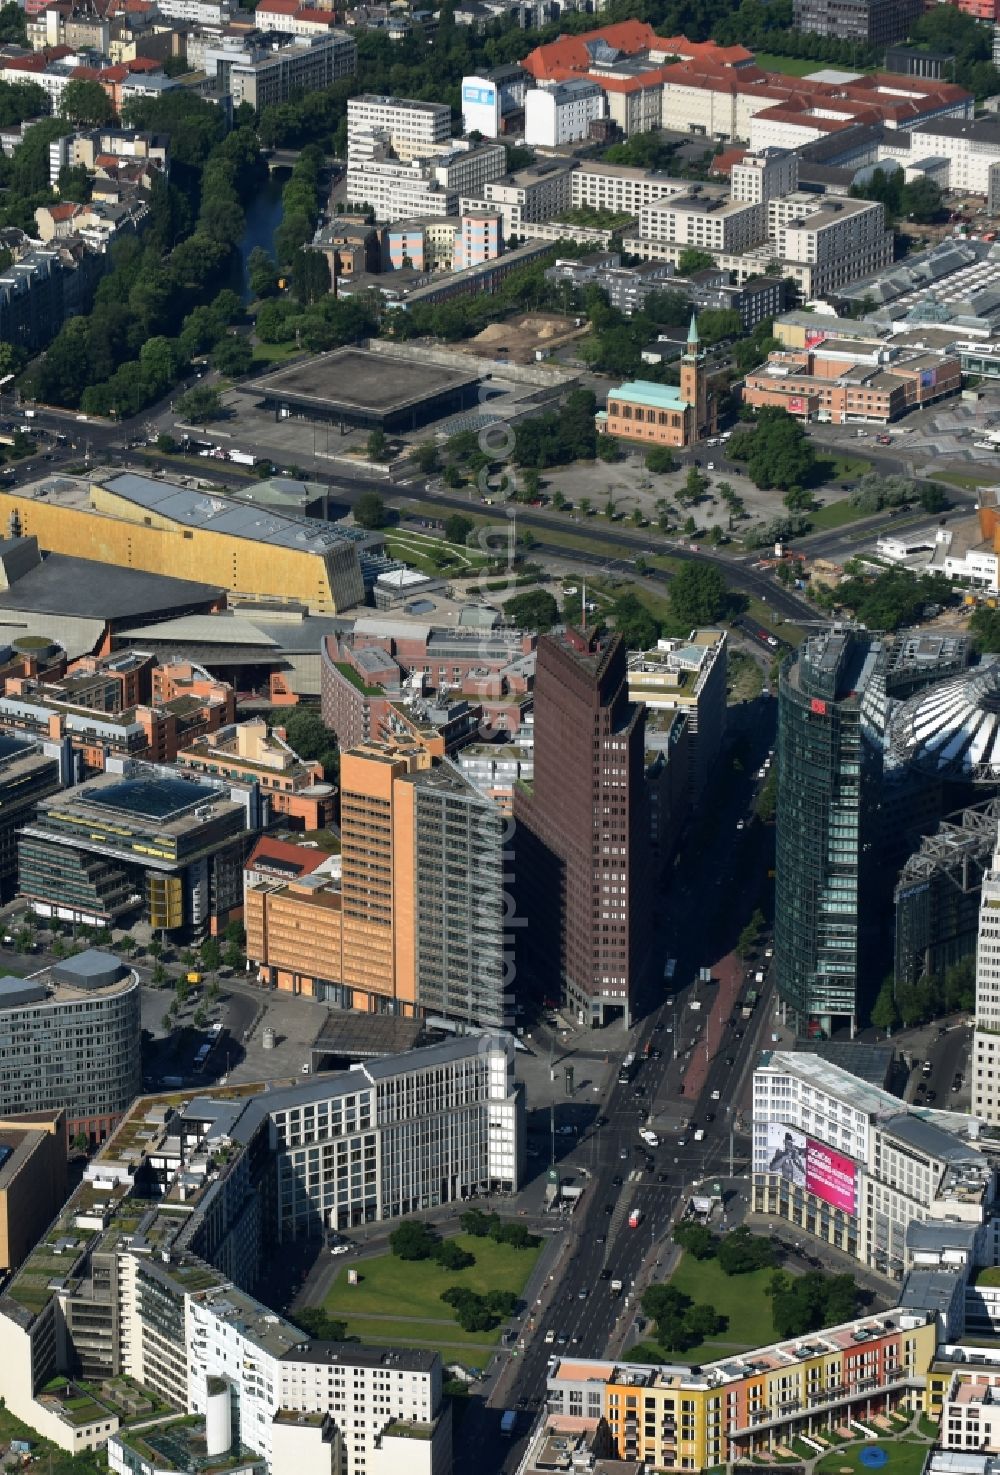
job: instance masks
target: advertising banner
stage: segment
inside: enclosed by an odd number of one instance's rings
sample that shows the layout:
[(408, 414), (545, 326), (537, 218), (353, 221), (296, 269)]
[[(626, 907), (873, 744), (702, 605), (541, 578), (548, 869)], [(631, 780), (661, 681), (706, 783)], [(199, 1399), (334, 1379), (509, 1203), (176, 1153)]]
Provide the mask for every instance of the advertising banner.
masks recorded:
[(804, 1134), (782, 1122), (769, 1122), (767, 1126), (767, 1172), (777, 1175), (794, 1186), (805, 1187), (807, 1174), (807, 1140)]
[(810, 1137), (806, 1144), (805, 1180), (807, 1190), (828, 1204), (853, 1216), (856, 1212), (857, 1166), (852, 1159), (841, 1154)]

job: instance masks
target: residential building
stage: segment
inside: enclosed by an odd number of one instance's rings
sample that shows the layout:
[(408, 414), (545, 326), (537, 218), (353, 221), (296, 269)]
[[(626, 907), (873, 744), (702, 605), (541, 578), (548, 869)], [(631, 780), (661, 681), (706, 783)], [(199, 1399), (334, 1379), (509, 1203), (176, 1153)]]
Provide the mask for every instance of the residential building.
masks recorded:
[(992, 865), (982, 876), (976, 967), (975, 1025), (972, 1056), (972, 1112), (992, 1124), (1000, 1123), (1000, 840), (998, 840)]
[[(67, 1151), (66, 1110), (59, 1108), (35, 1110), (25, 1115), (11, 1115), (0, 1121), (0, 1267), (7, 1275), (21, 1264), (62, 1206), (67, 1196)], [(37, 1032), (42, 1039), (49, 1031), (43, 1027)]]
[(499, 212), (493, 210), (467, 211), (460, 218), (454, 242), (453, 270), (460, 271), (484, 264), (499, 257), (504, 247), (502, 231), (502, 218)]
[(601, 1025), (616, 1017), (631, 1020), (634, 996), (648, 952), (649, 911), (646, 897), (649, 824), (644, 808), (644, 709), (629, 701), (626, 650), (620, 636), (571, 628), (539, 639), (535, 697), (533, 784), (514, 790), (517, 887), (526, 923), (522, 936), (526, 963), (549, 990), (557, 985), (565, 1002), (589, 1025)]
[(250, 857), (244, 904), (248, 956), (267, 985), (366, 1012), (435, 1017), (485, 1028), (502, 1028), (514, 1018), (507, 983), (507, 940), (504, 928), (503, 822), (498, 811), (448, 758), (435, 762), (426, 748), (400, 740), (393, 744), (369, 744), (343, 753), (341, 768), (341, 852), (337, 866), (314, 868), (304, 875), (261, 877), (257, 853)]
[(839, 0), (836, 4), (831, 0), (794, 0), (794, 22), (795, 29), (855, 41), (875, 47), (885, 46), (904, 40), (921, 11), (920, 0)]
[(995, 1192), (995, 1169), (977, 1139), (978, 1125), (965, 1114), (911, 1108), (887, 1092), (808, 1051), (765, 1050), (754, 1072), (752, 1210), (815, 1236), (883, 1274), (899, 1278), (908, 1270), (907, 1229), (916, 1221), (968, 1226), (985, 1248)]
[(243, 791), (211, 779), (180, 777), (170, 768), (126, 760), (117, 774), (112, 772), (41, 801), (34, 819), (19, 831), (19, 891), (37, 915), (103, 927), (127, 924), (129, 919), (141, 919), (157, 930), (194, 941), (222, 931), (242, 909), (242, 870), (254, 830), (259, 827), (259, 796), (256, 786)]
[(336, 17), (333, 10), (304, 5), (298, 0), (261, 0), (261, 4), (254, 12), (255, 23), (264, 32), (277, 32), (291, 36), (310, 37), (329, 33), (336, 23)]
[(573, 161), (553, 158), (541, 160), (517, 172), (494, 177), (485, 187), (480, 198), (461, 200), (462, 213), (479, 208), (492, 208), (500, 212), (505, 236), (530, 236), (529, 225), (553, 220), (570, 207), (572, 200), (572, 181), (575, 165)]
[(639, 266), (627, 267), (621, 265), (621, 253), (617, 251), (602, 251), (580, 258), (558, 259), (545, 273), (547, 280), (555, 282), (564, 281), (579, 289), (594, 284), (608, 294), (609, 305), (630, 316), (633, 312), (642, 310), (648, 297), (654, 292), (674, 290), (675, 276), (674, 269), (671, 263), (648, 262)]
[(357, 540), (322, 521), (271, 512), (264, 521), (253, 504), (216, 492), (210, 500), (177, 484), (130, 473), (111, 476), (102, 486), (61, 476), (0, 491), (0, 515), (23, 536), (36, 536), (41, 550), (157, 573), (168, 566), (176, 577), (213, 581), (225, 589), (279, 603), (296, 602), (320, 613), (335, 613), (362, 602), (365, 595)]
[[(5, 1044), (0, 1074), (0, 1114), (6, 1120), (16, 1115), (65, 1113), (65, 1128), (72, 1137), (81, 1132), (95, 1142), (102, 1141), (129, 1106), (141, 1087), (139, 982), (136, 974), (112, 955), (89, 949), (26, 978), (5, 977), (0, 982), (0, 1032)], [(56, 1171), (49, 1163), (44, 1172)]]
[(607, 409), (596, 414), (597, 433), (645, 444), (684, 447), (692, 446), (715, 432), (717, 414), (716, 398), (708, 389), (705, 356), (700, 346), (696, 320), (693, 314), (689, 328), (686, 350), (681, 359), (679, 387), (639, 380), (608, 391)]
[(459, 214), (471, 213), (464, 208), (464, 196), (480, 197), (491, 181), (499, 178), (506, 168), (506, 152), (502, 145), (486, 144), (475, 146), (464, 140), (456, 140), (447, 149), (435, 154), (403, 161), (387, 153), (383, 145), (376, 145), (370, 156), (352, 154), (349, 161), (346, 186), (348, 202), (370, 208), (378, 222), (391, 222), (424, 216), (453, 217)]
[(1000, 1449), (1000, 1373), (986, 1368), (956, 1368), (952, 1374), (945, 1395), (940, 1424), (940, 1443), (943, 1450), (957, 1453), (996, 1454)]
[(530, 146), (556, 148), (588, 137), (591, 123), (605, 116), (605, 94), (596, 82), (581, 78), (562, 83), (546, 84), (528, 91), (525, 101), (525, 143)]
[[(612, 1458), (648, 1468), (680, 1468), (699, 1473), (725, 1463), (752, 1462), (756, 1455), (769, 1462), (798, 1435), (810, 1437), (862, 1418), (904, 1407), (922, 1394), (936, 1350), (937, 1332), (934, 1317), (895, 1309), (755, 1349), (750, 1354), (702, 1364), (696, 1371), (682, 1364), (654, 1365), (561, 1357), (550, 1360), (545, 1403), (559, 1439), (604, 1420), (612, 1442)], [(554, 1468), (544, 1459), (538, 1468)]]
[[(148, 1440), (164, 1423), (133, 1427), (150, 1395), (194, 1419), (205, 1419), (205, 1439), (254, 1452), (271, 1469), (301, 1468), (309, 1475), (389, 1475), (403, 1467), (420, 1475), (449, 1475), (452, 1433), (438, 1353), (313, 1341), (248, 1293), (282, 1243), (334, 1227), (347, 1228), (481, 1193), (516, 1190), (523, 1153), (523, 1100), (513, 1081), (513, 1053), (487, 1040), (449, 1041), (280, 1090), (253, 1088), (231, 1100), (196, 1095), (141, 1099), (92, 1165), (83, 1183), (6, 1289), (0, 1308), (0, 1390), (8, 1407), (64, 1449), (75, 1452), (112, 1442), (111, 1467), (135, 1475), (128, 1453), (131, 1440)], [(97, 1385), (85, 1415), (56, 1374)], [(184, 1447), (164, 1435), (173, 1471), (184, 1469)], [(54, 1254), (64, 1255), (67, 1274), (56, 1282), (46, 1266)], [(143, 1454), (143, 1469), (158, 1468), (164, 1445)]]
[(675, 243), (681, 248), (695, 248), (713, 254), (741, 254), (766, 239), (766, 208), (761, 204), (691, 195), (667, 197), (643, 207), (639, 219), (639, 233), (648, 240)]
[(871, 637), (851, 629), (836, 628), (805, 640), (794, 659), (783, 666), (779, 684), (779, 717), (776, 759), (779, 776), (776, 824), (775, 976), (779, 998), (802, 1032), (830, 1034), (835, 1026), (845, 1021), (853, 1034), (864, 1014), (875, 984), (866, 962), (882, 919), (873, 916), (875, 846), (874, 825), (882, 757), (861, 721), (867, 687), (874, 677), (878, 651)]
[(727, 638), (724, 630), (697, 629), (686, 639), (660, 639), (655, 649), (645, 652), (630, 652), (628, 658), (628, 695), (631, 702), (644, 704), (649, 713), (682, 711), (687, 714), (687, 794), (689, 804), (695, 803), (705, 788), (718, 756), (726, 726), (727, 668)]
[(176, 759), (176, 766), (181, 773), (195, 773), (259, 784), (262, 798), (272, 817), (280, 816), (289, 827), (308, 831), (326, 828), (334, 819), (335, 787), (325, 781), (321, 762), (302, 760), (290, 746), (281, 727), (269, 728), (262, 717), (220, 728), (185, 746)]
[(582, 206), (638, 217), (642, 207), (661, 199), (688, 193), (691, 185), (685, 180), (671, 178), (657, 171), (606, 163), (600, 160), (582, 159), (571, 175), (571, 203), (574, 208)]
[(362, 94), (348, 100), (347, 123), (349, 164), (352, 157), (352, 148), (364, 134), (386, 133), (393, 154), (403, 162), (438, 155), (447, 151), (452, 135), (451, 110), (447, 104), (426, 102), (372, 94)]
[(323, 90), (334, 83), (355, 76), (357, 69), (357, 49), (354, 40), (343, 31), (334, 31), (327, 34), (306, 37), (286, 45), (233, 61), (229, 73), (229, 87), (234, 109), (244, 102), (259, 112), (266, 107), (285, 101), (294, 94)]

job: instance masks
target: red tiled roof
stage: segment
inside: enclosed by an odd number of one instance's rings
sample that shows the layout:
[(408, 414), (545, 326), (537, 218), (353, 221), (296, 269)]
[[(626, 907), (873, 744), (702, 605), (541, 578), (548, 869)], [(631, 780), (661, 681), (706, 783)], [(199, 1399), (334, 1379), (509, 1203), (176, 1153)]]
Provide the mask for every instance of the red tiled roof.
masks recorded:
[(305, 875), (314, 871), (327, 858), (323, 851), (272, 838), (266, 837), (260, 840), (245, 863), (245, 869), (253, 870), (266, 865), (269, 859), (279, 863), (282, 873), (292, 877), (291, 867), (295, 868), (294, 874)]
[(51, 218), (56, 221), (71, 219), (79, 211), (80, 207), (77, 203), (63, 202), (65, 203), (55, 204), (48, 207)]
[(568, 73), (587, 71), (592, 63), (587, 43), (601, 40), (629, 56), (656, 47), (659, 41), (650, 25), (630, 19), (576, 36), (564, 36), (554, 42), (535, 48), (524, 60), (523, 65), (536, 79), (560, 79)]
[(149, 73), (162, 71), (162, 64), (159, 60), (150, 57), (138, 56), (125, 64), (129, 73), (145, 72)]

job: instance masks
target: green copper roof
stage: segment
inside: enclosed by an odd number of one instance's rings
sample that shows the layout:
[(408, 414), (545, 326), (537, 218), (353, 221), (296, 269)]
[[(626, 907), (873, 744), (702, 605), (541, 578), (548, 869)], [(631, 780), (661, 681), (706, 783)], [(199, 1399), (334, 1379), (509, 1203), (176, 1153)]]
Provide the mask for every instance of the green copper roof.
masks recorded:
[(689, 407), (689, 402), (682, 398), (679, 387), (642, 380), (626, 383), (608, 392), (608, 400), (616, 398), (654, 408), (679, 411)]
[(700, 342), (697, 326), (696, 313), (692, 311), (692, 314), (687, 339), (688, 344), (696, 344)]

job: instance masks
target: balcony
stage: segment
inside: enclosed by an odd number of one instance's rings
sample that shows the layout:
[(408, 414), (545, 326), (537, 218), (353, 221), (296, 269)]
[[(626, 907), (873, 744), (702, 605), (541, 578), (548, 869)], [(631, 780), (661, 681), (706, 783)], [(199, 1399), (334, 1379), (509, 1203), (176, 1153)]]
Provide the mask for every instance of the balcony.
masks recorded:
[(805, 1406), (797, 1399), (779, 1404), (776, 1413), (769, 1408), (751, 1411), (751, 1422), (747, 1425), (731, 1429), (729, 1437), (735, 1439), (764, 1428), (785, 1423), (796, 1416), (819, 1412), (861, 1399), (874, 1393), (883, 1394), (902, 1390), (911, 1385), (911, 1380), (902, 1373), (882, 1382), (877, 1379), (865, 1379), (853, 1385), (842, 1385), (839, 1391), (835, 1389), (826, 1390)]

